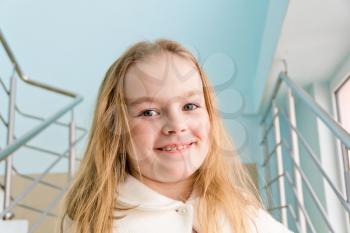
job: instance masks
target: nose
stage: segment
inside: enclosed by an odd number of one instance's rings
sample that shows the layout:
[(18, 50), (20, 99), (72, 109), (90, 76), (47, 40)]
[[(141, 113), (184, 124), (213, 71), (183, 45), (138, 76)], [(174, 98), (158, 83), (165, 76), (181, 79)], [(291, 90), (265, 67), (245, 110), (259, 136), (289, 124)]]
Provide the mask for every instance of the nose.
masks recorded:
[(162, 129), (163, 134), (167, 135), (174, 134), (180, 134), (187, 131), (187, 125), (186, 121), (183, 117), (179, 116), (182, 114), (177, 113), (176, 114), (172, 114), (172, 115), (167, 117), (163, 126)]

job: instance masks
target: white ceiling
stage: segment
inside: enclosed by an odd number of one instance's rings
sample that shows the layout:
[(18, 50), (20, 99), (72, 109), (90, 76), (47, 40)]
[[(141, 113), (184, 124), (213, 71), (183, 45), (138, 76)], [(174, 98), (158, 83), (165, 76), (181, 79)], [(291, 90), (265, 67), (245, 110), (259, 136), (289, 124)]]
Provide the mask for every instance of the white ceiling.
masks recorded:
[[(291, 78), (301, 85), (304, 85), (319, 80), (326, 80), (330, 79), (341, 63), (350, 52), (350, 0), (290, 0), (287, 12), (280, 37), (279, 43), (276, 50), (275, 56), (270, 73), (270, 81), (274, 82), (277, 75), (281, 69), (281, 59), (286, 59), (288, 66), (288, 73)], [(268, 94), (272, 88), (270, 84), (268, 86)]]

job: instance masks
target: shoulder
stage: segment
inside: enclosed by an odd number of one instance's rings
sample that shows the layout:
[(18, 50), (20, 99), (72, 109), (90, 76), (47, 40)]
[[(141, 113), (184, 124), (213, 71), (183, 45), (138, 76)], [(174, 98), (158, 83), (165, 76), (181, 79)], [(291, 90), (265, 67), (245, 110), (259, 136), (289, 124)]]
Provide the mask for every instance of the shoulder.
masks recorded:
[(255, 210), (253, 216), (252, 214), (250, 225), (251, 233), (293, 233), (288, 228), (281, 223), (274, 219), (266, 210), (260, 208)]

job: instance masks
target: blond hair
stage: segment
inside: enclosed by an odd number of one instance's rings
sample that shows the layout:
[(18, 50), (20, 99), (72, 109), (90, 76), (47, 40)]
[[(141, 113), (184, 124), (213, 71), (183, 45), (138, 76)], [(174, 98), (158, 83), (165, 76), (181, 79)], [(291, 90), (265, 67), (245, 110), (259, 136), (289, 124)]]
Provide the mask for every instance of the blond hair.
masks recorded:
[(199, 233), (220, 233), (219, 219), (225, 215), (232, 227), (233, 232), (248, 233), (249, 207), (260, 207), (261, 203), (257, 196), (257, 192), (246, 170), (235, 153), (234, 147), (230, 137), (225, 130), (223, 122), (218, 113), (217, 108), (216, 97), (207, 77), (194, 56), (186, 49), (175, 41), (161, 39), (154, 42), (145, 41), (137, 43), (131, 47), (110, 66), (100, 87), (96, 107), (87, 145), (82, 162), (76, 177), (65, 197), (64, 215), (61, 219), (61, 233), (65, 215), (75, 222), (75, 233), (112, 233), (112, 227), (115, 220), (113, 216), (115, 209), (118, 204), (118, 198), (115, 194), (119, 183), (124, 181), (126, 175), (131, 173), (131, 170), (126, 150), (128, 142), (132, 142), (130, 135), (130, 130), (127, 119), (127, 112), (123, 90), (123, 81), (128, 68), (136, 62), (146, 58), (151, 55), (163, 52), (171, 53), (188, 59), (194, 63), (202, 79), (205, 101), (210, 121), (211, 146), (202, 165), (196, 172), (194, 187), (199, 195), (198, 215), (199, 227)]

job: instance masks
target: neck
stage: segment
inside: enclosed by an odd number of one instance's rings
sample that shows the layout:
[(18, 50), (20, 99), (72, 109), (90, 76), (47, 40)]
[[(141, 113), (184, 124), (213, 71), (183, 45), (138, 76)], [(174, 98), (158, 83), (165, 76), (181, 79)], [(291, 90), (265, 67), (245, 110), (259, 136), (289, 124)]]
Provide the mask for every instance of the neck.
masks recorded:
[(149, 178), (145, 176), (142, 176), (142, 183), (143, 183), (155, 191), (167, 197), (172, 199), (177, 200), (184, 202), (189, 198), (193, 189), (194, 181), (193, 177), (188, 177), (187, 179), (175, 182), (162, 182), (155, 180)]

